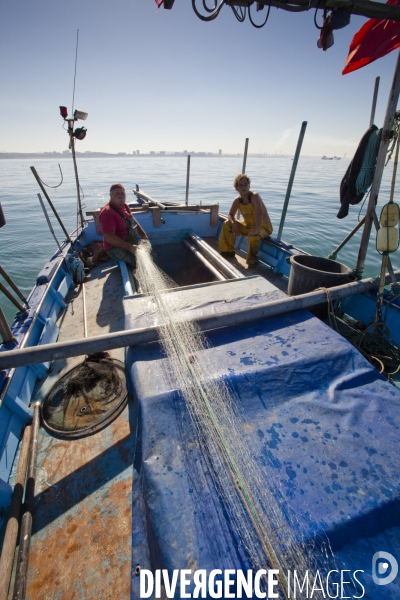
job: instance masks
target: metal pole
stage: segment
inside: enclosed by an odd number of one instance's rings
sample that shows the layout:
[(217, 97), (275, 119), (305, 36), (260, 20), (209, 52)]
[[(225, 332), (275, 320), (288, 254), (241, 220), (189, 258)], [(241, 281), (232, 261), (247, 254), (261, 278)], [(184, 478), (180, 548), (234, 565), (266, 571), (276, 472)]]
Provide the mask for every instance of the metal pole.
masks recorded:
[[(0, 306), (0, 334), (4, 343), (10, 342), (14, 339), (13, 335), (6, 319), (3, 311)], [(1, 582), (1, 577), (0, 580)]]
[(246, 138), (245, 141), (245, 146), (244, 150), (243, 163), (242, 171), (243, 175), (246, 171), (246, 167), (247, 157), (249, 138)]
[(182, 239), (184, 244), (196, 257), (200, 261), (205, 265), (210, 272), (214, 275), (217, 280), (222, 281), (226, 281), (226, 277), (223, 276), (200, 252), (185, 239)]
[(0, 281), (0, 291), (2, 291), (13, 304), (17, 307), (19, 311), (24, 312), (25, 312), (26, 308), (22, 305), (20, 303), (8, 290)]
[(19, 542), (19, 548), (14, 587), (13, 600), (22, 600), (25, 598), (27, 579), (27, 574), (30, 544), (32, 527), (34, 505), (35, 485), (37, 455), (38, 449), (38, 436), (40, 416), (40, 403), (34, 403), (33, 408), (32, 434), (31, 436), (29, 450), (29, 457), (25, 496), (25, 510), (22, 517), (21, 528)]
[(55, 235), (55, 233), (51, 223), (45, 206), (40, 193), (37, 194), (38, 197), (43, 211), (48, 225), (51, 232), (61, 252), (62, 249)]
[(190, 167), (190, 154), (188, 154), (187, 159), (187, 168), (186, 185), (186, 189), (185, 204), (188, 205), (189, 191), (189, 185)]
[(365, 217), (365, 223), (361, 240), (356, 269), (358, 276), (361, 277), (363, 273), (373, 219), (373, 215), (377, 202), (388, 147), (390, 140), (390, 136), (396, 111), (400, 90), (400, 51), (398, 56), (386, 113), (374, 177), (371, 188), (368, 206)]
[(8, 275), (4, 269), (0, 266), (0, 273), (8, 283), (10, 286), (17, 294), (20, 298), (22, 300), (27, 304), (28, 304), (27, 300), (25, 297), (13, 281)]
[(78, 210), (81, 222), (82, 229), (84, 225), (84, 218), (82, 210), (81, 200), (80, 193), (80, 186), (78, 173), (76, 160), (75, 147), (75, 140), (73, 134), (73, 122), (72, 118), (69, 122), (68, 131), (70, 135), (70, 144), (72, 153), (74, 168), (76, 183), (77, 190)]
[(0, 580), (2, 584), (0, 587), (0, 600), (7, 600), (11, 577), (19, 526), (19, 522), (25, 484), (27, 465), (29, 452), (31, 432), (31, 425), (27, 425), (24, 431), (21, 445), (21, 449), (13, 492), (11, 506), (9, 513), (0, 562)]
[(31, 170), (36, 180), (52, 210), (58, 221), (68, 241), (72, 243), (72, 241), (54, 206), (46, 191), (36, 170), (33, 166), (30, 166)]
[[(89, 338), (49, 344), (9, 351), (0, 352), (0, 370), (70, 357), (118, 348), (134, 346), (158, 340), (162, 327), (150, 326), (150, 327), (110, 333)], [(314, 291), (305, 294), (289, 297), (242, 309), (238, 309), (223, 313), (203, 316), (193, 319), (202, 331), (223, 327), (231, 327), (263, 319), (316, 305), (326, 301), (326, 293), (322, 291)], [(332, 301), (355, 294), (361, 294), (378, 287), (379, 283), (375, 278), (367, 279), (329, 288), (329, 294)], [(395, 272), (396, 280), (400, 280), (400, 269)], [(385, 284), (390, 283), (390, 276), (386, 276)]]
[(286, 216), (290, 196), (295, 175), (303, 141), (307, 125), (307, 121), (303, 121), (300, 132), (297, 144), (295, 155), (293, 161), (292, 168), (288, 184), (286, 195), (284, 202), (278, 234), (276, 239), (280, 240), (282, 233)]
[(376, 77), (374, 91), (372, 106), (371, 110), (370, 123), (370, 128), (374, 123), (376, 106), (378, 93), (380, 80), (380, 76)]

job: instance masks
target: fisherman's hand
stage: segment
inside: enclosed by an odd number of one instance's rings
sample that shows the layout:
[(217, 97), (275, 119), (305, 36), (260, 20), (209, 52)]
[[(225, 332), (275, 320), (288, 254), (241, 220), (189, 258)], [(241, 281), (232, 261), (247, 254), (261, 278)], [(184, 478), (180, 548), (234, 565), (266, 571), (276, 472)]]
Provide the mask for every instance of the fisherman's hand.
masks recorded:
[(233, 222), (232, 227), (232, 233), (237, 236), (238, 235), (240, 235), (240, 231), (239, 224), (237, 222)]
[(250, 230), (252, 231), (249, 231), (247, 235), (250, 236), (250, 235), (255, 236), (260, 236), (260, 231), (254, 230)]
[(129, 249), (130, 252), (134, 254), (135, 254), (138, 248), (138, 246), (136, 245), (131, 245)]

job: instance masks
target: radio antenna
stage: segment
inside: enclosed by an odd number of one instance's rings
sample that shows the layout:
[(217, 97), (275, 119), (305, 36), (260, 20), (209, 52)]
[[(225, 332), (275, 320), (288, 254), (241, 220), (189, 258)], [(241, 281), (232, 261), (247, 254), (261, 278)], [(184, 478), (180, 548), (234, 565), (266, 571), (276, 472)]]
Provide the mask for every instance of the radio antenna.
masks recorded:
[(74, 114), (74, 103), (75, 89), (76, 77), (77, 65), (78, 47), (79, 29), (77, 30), (76, 47), (75, 67), (74, 80), (73, 90), (72, 109), (72, 114)]

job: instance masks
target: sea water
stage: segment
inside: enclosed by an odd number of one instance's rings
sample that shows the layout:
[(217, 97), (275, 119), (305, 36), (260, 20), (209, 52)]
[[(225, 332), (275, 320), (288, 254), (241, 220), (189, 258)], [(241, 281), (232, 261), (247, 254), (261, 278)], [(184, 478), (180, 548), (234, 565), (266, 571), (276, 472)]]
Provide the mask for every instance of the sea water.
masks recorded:
[[(29, 166), (34, 165), (41, 179), (50, 186), (57, 186), (61, 180), (57, 159), (35, 159), (0, 159), (0, 199), (7, 223), (0, 231), (0, 264), (25, 295), (29, 294), (43, 265), (56, 251), (57, 245), (48, 227), (37, 196), (40, 190)], [(300, 157), (293, 186), (282, 236), (282, 240), (317, 256), (327, 257), (355, 226), (365, 213), (365, 205), (350, 206), (349, 216), (341, 220), (335, 218), (340, 206), (339, 195), (340, 183), (349, 163), (347, 159), (327, 161), (317, 157)], [(101, 207), (108, 201), (110, 184), (121, 181), (127, 190), (127, 202), (135, 201), (134, 191), (136, 184), (153, 199), (163, 202), (185, 202), (187, 161), (185, 157), (130, 156), (132, 157), (78, 158), (78, 167), (85, 211)], [(192, 157), (190, 169), (189, 204), (219, 204), (221, 213), (227, 214), (236, 193), (232, 186), (234, 177), (242, 171), (242, 157)], [(256, 158), (248, 156), (246, 171), (252, 181), (251, 189), (259, 193), (268, 209), (276, 235), (278, 231), (288, 182), (293, 164), (291, 157)], [(63, 184), (53, 189), (46, 188), (67, 231), (73, 231), (77, 226), (76, 185), (71, 157), (60, 160)], [(337, 255), (337, 260), (352, 268), (356, 266), (362, 227)], [(364, 276), (374, 276), (380, 273), (381, 257), (375, 249), (376, 235), (373, 227)], [(382, 206), (389, 201), (393, 160), (385, 170), (378, 202), (377, 213), (379, 217)], [(16, 309), (0, 290), (0, 304), (9, 322), (13, 319)], [(46, 203), (57, 239), (61, 243), (65, 237), (59, 224)], [(400, 269), (400, 250), (390, 255), (394, 269)], [(400, 176), (394, 200), (399, 197)]]

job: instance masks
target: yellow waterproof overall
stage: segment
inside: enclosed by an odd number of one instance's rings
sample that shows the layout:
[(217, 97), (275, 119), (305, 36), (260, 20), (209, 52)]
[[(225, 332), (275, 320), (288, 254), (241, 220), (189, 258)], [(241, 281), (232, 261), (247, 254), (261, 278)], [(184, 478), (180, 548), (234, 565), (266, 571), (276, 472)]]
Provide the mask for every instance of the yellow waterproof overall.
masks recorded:
[[(242, 201), (239, 206), (239, 211), (244, 220), (237, 221), (240, 231), (240, 235), (247, 236), (248, 251), (246, 261), (249, 266), (254, 265), (258, 263), (256, 256), (260, 248), (261, 239), (270, 235), (273, 230), (272, 225), (268, 222), (263, 220), (260, 232), (260, 236), (254, 235), (249, 236), (248, 233), (256, 227), (256, 216), (255, 209), (251, 201), (251, 193), (249, 199), (249, 203), (245, 205)], [(223, 225), (219, 240), (218, 248), (219, 252), (234, 252), (234, 245), (236, 236), (232, 233), (232, 224), (228, 219)]]

